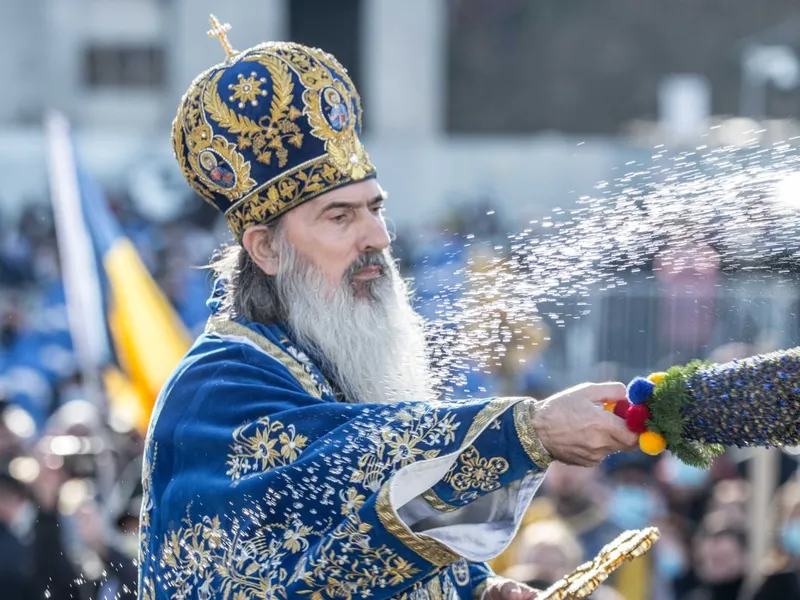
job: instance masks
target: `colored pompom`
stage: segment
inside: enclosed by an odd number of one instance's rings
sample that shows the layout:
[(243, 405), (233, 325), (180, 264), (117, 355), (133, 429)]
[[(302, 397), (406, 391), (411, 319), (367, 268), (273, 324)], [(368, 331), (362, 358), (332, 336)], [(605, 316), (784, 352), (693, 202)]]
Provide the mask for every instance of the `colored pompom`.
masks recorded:
[(642, 452), (651, 455), (657, 455), (664, 451), (666, 447), (666, 440), (661, 434), (654, 432), (648, 431), (641, 434), (639, 440), (639, 445)]
[(621, 418), (625, 419), (627, 413), (631, 405), (627, 400), (622, 400), (617, 402), (616, 401), (613, 411), (615, 415)]
[(627, 392), (628, 398), (631, 403), (635, 405), (645, 404), (650, 399), (655, 388), (655, 384), (652, 382), (640, 377), (637, 377), (629, 384)]
[(627, 412), (625, 418), (628, 429), (635, 433), (641, 434), (647, 431), (646, 421), (650, 418), (650, 412), (648, 408), (645, 404), (639, 404), (637, 405), (632, 405)]
[(665, 372), (657, 372), (650, 374), (646, 379), (656, 385), (658, 384), (666, 377), (667, 373)]
[(614, 412), (616, 404), (616, 402), (614, 401), (607, 401), (603, 403), (603, 409), (609, 412)]

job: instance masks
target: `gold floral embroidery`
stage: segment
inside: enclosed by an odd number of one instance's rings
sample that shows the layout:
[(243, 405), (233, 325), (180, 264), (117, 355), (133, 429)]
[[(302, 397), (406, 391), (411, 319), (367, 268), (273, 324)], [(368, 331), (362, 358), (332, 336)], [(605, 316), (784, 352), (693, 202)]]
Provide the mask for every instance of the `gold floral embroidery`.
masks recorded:
[(325, 598), (351, 598), (354, 593), (361, 598), (363, 591), (398, 585), (419, 573), (419, 569), (383, 545), (372, 549), (370, 533), (373, 526), (360, 520), (357, 515), (351, 515), (330, 534), (320, 548), (309, 560), (310, 569), (304, 573), (302, 579), (314, 591), (311, 595), (312, 600), (321, 600)]
[(141, 579), (139, 592), (138, 597), (141, 600), (156, 600), (155, 592), (155, 588), (152, 579), (148, 576), (146, 576)]
[(285, 583), (288, 576), (287, 570), (280, 567), (280, 561), (286, 553), (280, 541), (273, 537), (271, 529), (258, 529), (252, 534), (243, 530), (242, 524), (235, 520), (230, 533), (221, 527), (219, 517), (206, 517), (196, 524), (187, 517), (183, 520), (184, 526), (167, 534), (162, 547), (161, 560), (166, 567), (163, 571), (162, 580), (174, 600), (196, 596), (208, 598), (214, 597), (227, 598), (286, 598)]
[[(224, 72), (220, 71), (211, 78), (210, 84), (205, 87), (203, 94), (203, 109), (207, 111), (212, 120), (232, 134), (237, 134), (248, 138), (262, 131), (261, 126), (244, 114), (239, 114), (225, 104), (218, 92), (219, 82)], [(239, 147), (246, 147), (239, 142)]]
[[(526, 399), (522, 397), (502, 397), (495, 399), (478, 413), (465, 437), (467, 440), (472, 439), (487, 427), (497, 429), (501, 427), (500, 416), (508, 407), (514, 405), (515, 408)], [(444, 501), (434, 490), (430, 489), (423, 493), (422, 497), (431, 507), (442, 512), (452, 512), (462, 507)], [(477, 497), (477, 493), (461, 492), (456, 495), (456, 499), (460, 501), (474, 501)]]
[[(175, 600), (191, 597), (217, 597), (230, 600), (248, 600), (258, 598), (284, 599), (297, 594), (316, 600), (332, 597), (348, 600), (364, 597), (364, 591), (396, 586), (410, 590), (410, 581), (420, 575), (420, 567), (399, 555), (389, 546), (376, 544), (375, 538), (384, 533), (362, 519), (360, 512), (366, 502), (370, 469), (359, 462), (358, 482), (339, 490), (331, 513), (342, 517), (316, 517), (314, 521), (303, 521), (298, 513), (287, 514), (283, 523), (263, 522), (267, 515), (259, 509), (246, 508), (224, 527), (219, 517), (185, 518), (179, 528), (168, 531), (162, 540), (159, 556), (150, 560), (161, 562), (160, 577), (168, 595)], [(438, 455), (445, 445), (454, 443), (459, 426), (454, 413), (436, 410), (436, 403), (415, 403), (393, 414), (391, 420), (368, 424), (358, 432), (382, 449), (381, 458), (386, 469)], [(276, 464), (297, 458), (300, 449), (290, 444), (299, 437), (293, 428), (260, 418), (253, 431), (241, 428), (242, 450), (258, 468), (271, 461)], [(460, 557), (445, 545), (428, 536), (415, 534), (403, 523), (391, 505), (388, 484), (382, 486), (374, 507), (383, 529), (431, 564), (440, 567), (452, 564)], [(497, 399), (480, 411), (469, 429), (474, 437), (509, 406), (509, 399)], [(434, 583), (426, 576), (424, 589), (446, 591), (445, 580)], [(335, 527), (333, 521), (337, 518), (343, 518)]]
[(223, 71), (218, 71), (209, 82), (208, 77), (211, 71), (207, 71), (196, 80), (182, 102), (173, 126), (173, 144), (182, 171), (189, 184), (205, 199), (213, 202), (215, 192), (221, 194), (231, 201), (235, 201), (250, 192), (256, 183), (250, 176), (250, 164), (237, 150), (236, 146), (223, 136), (216, 134), (206, 120), (205, 106), (210, 90), (215, 90)]
[(499, 397), (491, 400), (476, 416), (465, 437), (465, 444), (471, 444), (474, 439), (488, 426), (505, 412), (509, 408), (527, 399), (523, 397)]
[(484, 458), (473, 445), (460, 454), (458, 463), (445, 475), (444, 480), (449, 483), (457, 492), (462, 493), (473, 490), (479, 490), (486, 493), (493, 491), (501, 487), (499, 477), (509, 469), (509, 462), (504, 458), (500, 457)]
[[(164, 579), (171, 598), (214, 597), (248, 600), (258, 598), (289, 598), (287, 587), (300, 581), (308, 588), (299, 592), (315, 600), (326, 598), (340, 598), (346, 600), (363, 597), (364, 591), (399, 585), (418, 574), (420, 570), (384, 545), (372, 547), (372, 525), (365, 523), (355, 514), (351, 514), (327, 535), (303, 524), (296, 516), (292, 516), (287, 524), (268, 524), (252, 526), (236, 520), (228, 531), (221, 526), (219, 517), (206, 517), (195, 523), (187, 517), (183, 521), (184, 526), (166, 534), (160, 558), (166, 567)], [(283, 566), (298, 558), (298, 562), (292, 572)], [(314, 549), (310, 538), (323, 538), (322, 542)], [(276, 537), (275, 532), (282, 530), (284, 535)]]
[(212, 334), (242, 337), (252, 342), (258, 347), (286, 367), (290, 373), (308, 394), (316, 398), (321, 398), (323, 390), (329, 388), (328, 383), (316, 381), (309, 367), (301, 363), (268, 339), (245, 326), (225, 318), (213, 317), (208, 321), (205, 331)]
[(275, 467), (288, 465), (295, 461), (308, 442), (308, 437), (296, 433), (294, 424), (285, 425), (277, 421), (271, 421), (269, 417), (262, 417), (256, 421), (239, 427), (233, 433), (234, 442), (228, 455), (226, 475), (230, 476), (234, 484), (243, 478), (257, 475)]
[(536, 466), (542, 469), (547, 469), (553, 459), (544, 447), (541, 441), (532, 426), (531, 411), (534, 407), (533, 401), (530, 400), (516, 405), (513, 412), (516, 433), (524, 450)]
[[(284, 167), (288, 161), (288, 151), (284, 145), (284, 140), (299, 150), (303, 142), (303, 135), (300, 127), (295, 121), (303, 114), (292, 104), (294, 96), (294, 84), (288, 67), (285, 62), (273, 55), (257, 53), (243, 57), (243, 61), (257, 62), (266, 68), (270, 75), (272, 86), (272, 96), (269, 115), (256, 122), (244, 115), (237, 114), (223, 102), (217, 90), (222, 71), (213, 78), (204, 95), (204, 104), (212, 119), (231, 134), (238, 134), (237, 145), (241, 149), (252, 148), (258, 162), (269, 165), (272, 161), (273, 155), (277, 157), (279, 167)], [(245, 79), (240, 75), (240, 83), (231, 87), (239, 94), (248, 93), (244, 101), (261, 93), (259, 80), (255, 80), (256, 74), (252, 73), (251, 78)], [(242, 92), (243, 86), (248, 86), (246, 92)], [(262, 78), (265, 84), (267, 78)]]
[(399, 421), (397, 428), (383, 427), (373, 434), (374, 447), (362, 454), (358, 462), (358, 469), (353, 472), (350, 478), (351, 483), (359, 482), (371, 491), (377, 491), (384, 482), (385, 475), (392, 467), (399, 468), (407, 465), (421, 458), (428, 460), (439, 456), (441, 450), (435, 446), (452, 443), (455, 439), (455, 434), (459, 426), (454, 413), (439, 414), (422, 403), (408, 405), (396, 415)]
[(238, 76), (238, 84), (229, 84), (228, 88), (234, 93), (230, 96), (229, 101), (234, 102), (239, 99), (238, 107), (241, 109), (245, 108), (246, 104), (250, 104), (253, 106), (258, 106), (258, 100), (259, 96), (268, 96), (267, 90), (261, 90), (261, 86), (268, 81), (265, 77), (257, 78), (256, 72), (251, 72), (250, 77), (245, 77), (241, 72)]
[(358, 489), (351, 487), (346, 490), (340, 490), (339, 496), (342, 501), (341, 512), (342, 515), (348, 515), (357, 512), (363, 505), (366, 499), (364, 495), (358, 493)]

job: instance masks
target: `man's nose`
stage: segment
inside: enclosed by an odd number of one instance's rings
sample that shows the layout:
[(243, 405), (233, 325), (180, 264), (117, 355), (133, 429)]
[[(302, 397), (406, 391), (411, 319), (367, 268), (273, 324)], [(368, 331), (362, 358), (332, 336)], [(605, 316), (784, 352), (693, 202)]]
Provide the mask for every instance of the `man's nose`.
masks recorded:
[(382, 251), (389, 247), (390, 243), (390, 237), (384, 220), (381, 214), (375, 215), (370, 213), (366, 220), (361, 240), (360, 252), (369, 252)]

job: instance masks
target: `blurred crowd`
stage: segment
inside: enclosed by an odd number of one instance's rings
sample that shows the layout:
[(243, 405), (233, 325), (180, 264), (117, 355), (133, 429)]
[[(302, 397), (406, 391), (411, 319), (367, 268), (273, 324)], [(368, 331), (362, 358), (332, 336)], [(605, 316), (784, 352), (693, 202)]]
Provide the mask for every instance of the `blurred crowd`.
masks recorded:
[[(25, 210), (16, 224), (0, 231), (0, 596), (11, 599), (135, 599), (142, 437), (132, 424), (113, 420), (87, 394), (72, 351), (52, 217), (47, 209), (36, 205)], [(661, 539), (650, 554), (621, 568), (593, 597), (602, 600), (737, 600), (744, 597), (746, 575), (750, 572), (748, 509), (751, 496), (748, 461), (740, 454), (723, 456), (709, 473), (685, 466), (668, 455), (656, 458), (635, 454), (613, 456), (596, 470), (553, 465), (513, 545), (492, 564), (497, 572), (542, 589), (595, 555), (622, 530), (654, 525), (661, 529)], [(111, 197), (114, 213), (186, 325), (196, 335), (208, 317), (205, 301), (210, 284), (205, 266), (225, 231), (213, 211), (203, 206), (168, 223), (154, 223), (138, 213), (127, 197)], [(476, 258), (469, 249), (481, 240), (492, 246), (507, 230), (501, 219), (472, 218), (492, 212), (487, 200), (454, 211), (452, 218), (425, 231), (396, 232), (395, 250), (405, 274), (414, 277), (418, 308), (432, 317), (448, 283), (457, 281), (459, 268)], [(771, 537), (772, 552), (758, 560), (764, 579), (753, 596), (759, 600), (800, 598), (800, 483), (795, 478), (797, 464), (791, 454), (783, 454), (772, 522), (762, 524)], [(543, 324), (525, 334), (537, 341), (490, 368), (469, 370), (454, 393), (469, 395), (522, 394), (541, 397), (565, 385), (549, 368), (548, 332)], [(756, 351), (751, 345), (733, 345), (718, 349), (710, 358), (722, 361)], [(618, 366), (597, 364), (597, 377), (617, 376)], [(467, 229), (474, 244), (463, 244)]]
[[(112, 417), (104, 406), (105, 398), (91, 398), (73, 352), (52, 213), (46, 206), (33, 204), (25, 209), (13, 227), (0, 228), (0, 591), (0, 597), (11, 599), (100, 600), (136, 598), (139, 511), (141, 507), (141, 456), (144, 438), (131, 421)], [(113, 213), (189, 330), (196, 335), (202, 328), (208, 315), (205, 302), (209, 285), (205, 266), (217, 242), (215, 212), (202, 206), (174, 221), (156, 223), (141, 216), (127, 196), (109, 196)]]
[(603, 546), (624, 530), (657, 525), (662, 536), (650, 553), (621, 567), (594, 597), (599, 599), (714, 600), (800, 598), (800, 484), (795, 480), (796, 462), (785, 455), (781, 468), (781, 486), (774, 498), (773, 521), (762, 525), (770, 533), (772, 552), (755, 560), (763, 581), (748, 587), (753, 561), (749, 549), (749, 502), (751, 494), (747, 461), (734, 461), (728, 456), (718, 459), (710, 471), (699, 470), (679, 462), (669, 454), (656, 458), (636, 454), (611, 456), (600, 468), (592, 469), (553, 464), (523, 527), (511, 548), (494, 565), (498, 572), (543, 588), (597, 554)]

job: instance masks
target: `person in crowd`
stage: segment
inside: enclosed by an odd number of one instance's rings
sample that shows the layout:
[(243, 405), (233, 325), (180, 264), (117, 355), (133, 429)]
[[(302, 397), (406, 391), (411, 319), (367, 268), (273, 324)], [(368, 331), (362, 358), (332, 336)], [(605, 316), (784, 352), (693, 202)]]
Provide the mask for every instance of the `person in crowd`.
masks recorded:
[(537, 589), (545, 589), (578, 567), (584, 561), (584, 554), (579, 541), (567, 524), (557, 519), (534, 522), (521, 530), (513, 558), (513, 565), (502, 573), (507, 577), (524, 582)]
[(695, 581), (685, 594), (686, 600), (738, 600), (745, 582), (747, 563), (747, 539), (743, 525), (722, 512), (713, 512), (706, 516), (693, 541), (692, 555)]
[(571, 465), (553, 464), (544, 483), (544, 491), (553, 501), (553, 505), (559, 518), (563, 520), (577, 538), (582, 549), (583, 557), (594, 557), (608, 541), (615, 538), (622, 530), (619, 525), (610, 520), (608, 514), (609, 488), (600, 470)]
[(777, 525), (773, 552), (766, 565), (765, 579), (754, 596), (754, 600), (800, 600), (800, 483), (795, 479), (783, 485), (777, 497)]
[[(666, 514), (666, 504), (653, 476), (655, 458), (640, 453), (612, 455), (604, 464), (610, 491), (607, 501), (607, 515), (610, 522), (621, 530), (637, 529), (659, 524)], [(627, 600), (650, 600), (659, 596), (663, 582), (659, 579), (654, 562), (654, 553), (648, 553), (636, 560), (622, 566), (611, 578), (611, 585)]]

